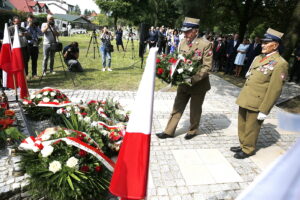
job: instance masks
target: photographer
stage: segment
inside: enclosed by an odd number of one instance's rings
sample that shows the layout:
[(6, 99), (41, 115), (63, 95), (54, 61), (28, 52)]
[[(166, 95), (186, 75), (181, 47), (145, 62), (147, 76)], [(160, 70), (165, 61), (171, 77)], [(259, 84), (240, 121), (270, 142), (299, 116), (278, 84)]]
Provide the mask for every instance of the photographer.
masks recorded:
[[(113, 38), (112, 34), (111, 33), (107, 28), (108, 27), (104, 27), (100, 38), (102, 42), (102, 44), (100, 48), (100, 50), (102, 57), (102, 71), (105, 71), (108, 66), (107, 71), (112, 71), (111, 66), (111, 52), (113, 52), (113, 46), (111, 45), (111, 41)], [(107, 63), (106, 61), (107, 58)]]
[(81, 65), (78, 60), (79, 56), (79, 47), (77, 42), (72, 42), (72, 43), (64, 48), (63, 51), (64, 60), (67, 66), (68, 66), (68, 70), (71, 72), (83, 72), (83, 69)]
[(48, 62), (49, 56), (50, 58), (50, 73), (55, 74), (54, 70), (53, 72), (54, 59), (55, 55), (55, 51), (51, 50), (51, 45), (52, 43), (56, 43), (56, 37), (60, 35), (59, 34), (56, 27), (55, 28), (54, 20), (53, 16), (49, 14), (47, 16), (47, 22), (42, 24), (42, 25), (41, 29), (44, 34), (43, 49), (43, 57), (44, 55), (43, 62), (43, 76), (46, 76), (46, 74)]
[(36, 23), (35, 18), (33, 15), (29, 15), (27, 18), (27, 28), (26, 26), (27, 31), (31, 34), (32, 38), (29, 40), (28, 41), (28, 48), (29, 56), (28, 60), (29, 62), (31, 56), (32, 66), (32, 77), (33, 79), (37, 78), (37, 63), (39, 51), (39, 42), (41, 41), (40, 38), (43, 34), (38, 26), (37, 21)]
[(119, 46), (120, 44), (123, 50), (124, 51), (125, 51), (122, 39), (123, 35), (123, 31), (120, 25), (115, 33), (116, 37), (116, 44), (118, 52), (119, 50)]

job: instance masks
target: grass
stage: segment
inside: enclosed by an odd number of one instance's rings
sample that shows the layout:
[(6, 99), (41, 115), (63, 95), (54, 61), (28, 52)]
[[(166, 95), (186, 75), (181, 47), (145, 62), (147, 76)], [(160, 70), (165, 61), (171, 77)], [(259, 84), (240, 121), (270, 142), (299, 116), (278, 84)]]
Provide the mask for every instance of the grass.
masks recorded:
[[(147, 52), (144, 56), (144, 65), (141, 69), (141, 60), (138, 55), (138, 42), (134, 40), (134, 53), (132, 53), (132, 48), (131, 41), (123, 40), (124, 46), (128, 48), (125, 53), (122, 51), (118, 52), (114, 41), (111, 42), (114, 46), (114, 51), (112, 54), (112, 72), (107, 72), (109, 71), (102, 72), (102, 62), (98, 52), (96, 45), (91, 44), (88, 54), (87, 51), (90, 40), (90, 35), (75, 35), (77, 36), (65, 37), (59, 37), (64, 46), (74, 41), (79, 42), (80, 52), (79, 61), (84, 69), (84, 73), (72, 73), (68, 72), (64, 73), (61, 63), (60, 56), (56, 52), (54, 66), (55, 75), (49, 74), (43, 78), (41, 82), (38, 80), (28, 80), (28, 88), (37, 88), (50, 87), (66, 89), (90, 89), (113, 90), (123, 90), (132, 91), (137, 89), (143, 73), (147, 55)], [(43, 51), (41, 46), (38, 61), (38, 75), (42, 75), (42, 67)], [(156, 82), (156, 91), (167, 86), (167, 85), (158, 80)], [(29, 63), (29, 75), (31, 75), (31, 63)], [(73, 85), (71, 76), (74, 78), (75, 86)], [(94, 45), (95, 47), (95, 60), (94, 57)]]

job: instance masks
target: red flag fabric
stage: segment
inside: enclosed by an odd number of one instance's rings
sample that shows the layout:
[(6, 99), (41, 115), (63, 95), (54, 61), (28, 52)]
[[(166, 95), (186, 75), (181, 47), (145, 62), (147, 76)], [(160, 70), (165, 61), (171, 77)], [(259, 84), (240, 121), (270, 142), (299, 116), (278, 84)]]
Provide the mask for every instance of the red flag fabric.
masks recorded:
[(130, 116), (124, 139), (121, 147), (109, 188), (111, 193), (124, 199), (145, 199), (147, 192), (147, 187), (149, 163), (150, 144), (152, 121), (155, 76), (156, 60), (156, 55), (158, 48), (151, 48), (149, 54), (146, 64), (145, 70), (141, 81), (139, 87), (134, 104), (134, 107)]
[(12, 72), (15, 80), (13, 81), (15, 82), (14, 87), (19, 87), (20, 89), (20, 96), (22, 99), (28, 96), (28, 92), (27, 83), (25, 77), (25, 70), (24, 72), (25, 65), (23, 59), (23, 57), (20, 42), (19, 34), (17, 26), (15, 26), (15, 31), (13, 45), (11, 59), (11, 67), (10, 72)]
[(5, 24), (4, 33), (3, 42), (0, 55), (0, 68), (3, 69), (2, 74), (2, 81), (3, 87), (5, 87), (14, 88), (13, 79), (12, 80), (12, 75), (8, 75), (7, 72), (9, 72), (11, 67), (11, 43), (10, 36), (7, 23)]

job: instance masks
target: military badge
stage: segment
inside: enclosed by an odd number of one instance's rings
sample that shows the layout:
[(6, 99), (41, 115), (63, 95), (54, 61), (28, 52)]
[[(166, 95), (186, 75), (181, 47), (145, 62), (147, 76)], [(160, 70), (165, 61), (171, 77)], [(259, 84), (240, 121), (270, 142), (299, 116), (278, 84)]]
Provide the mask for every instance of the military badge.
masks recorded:
[(212, 50), (210, 50), (207, 55), (210, 56), (213, 54)]
[(270, 60), (267, 64), (259, 66), (257, 69), (257, 71), (259, 71), (266, 75), (267, 74), (269, 73), (267, 72), (274, 70), (274, 65), (278, 64), (277, 63), (276, 61), (272, 60)]
[(286, 76), (285, 73), (281, 73), (280, 78), (283, 80), (285, 80)]
[(202, 56), (202, 52), (198, 49), (196, 49), (195, 52), (194, 56), (202, 57), (200, 56)]

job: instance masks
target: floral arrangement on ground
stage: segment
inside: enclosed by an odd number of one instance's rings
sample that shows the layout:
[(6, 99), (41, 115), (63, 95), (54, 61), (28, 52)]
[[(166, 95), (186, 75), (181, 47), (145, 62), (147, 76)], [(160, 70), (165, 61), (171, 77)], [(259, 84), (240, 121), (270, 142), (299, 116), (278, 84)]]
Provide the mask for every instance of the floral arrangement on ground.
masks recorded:
[(156, 76), (164, 82), (171, 84), (176, 86), (182, 84), (186, 84), (191, 85), (191, 80), (192, 76), (196, 74), (200, 69), (202, 65), (199, 65), (199, 61), (197, 58), (201, 57), (201, 52), (198, 50), (194, 51), (193, 51), (189, 54), (184, 55), (175, 53), (173, 54), (166, 55), (166, 54), (159, 55), (156, 60)]
[(13, 125), (16, 120), (15, 117), (15, 112), (12, 110), (7, 109), (3, 108), (0, 108), (0, 149), (4, 149), (7, 145), (13, 145), (19, 142), (23, 139), (26, 137), (15, 127)]
[(19, 147), (18, 153), (21, 157), (20, 167), (29, 175), (29, 184), (28, 188), (34, 199), (44, 198), (52, 200), (69, 200), (73, 199), (84, 200), (92, 200), (103, 199), (107, 194), (107, 190), (110, 180), (112, 171), (114, 166), (113, 162), (100, 151), (96, 142), (88, 134), (78, 131), (57, 127), (55, 128), (49, 128), (39, 134), (36, 138), (30, 137), (24, 140)]

